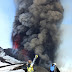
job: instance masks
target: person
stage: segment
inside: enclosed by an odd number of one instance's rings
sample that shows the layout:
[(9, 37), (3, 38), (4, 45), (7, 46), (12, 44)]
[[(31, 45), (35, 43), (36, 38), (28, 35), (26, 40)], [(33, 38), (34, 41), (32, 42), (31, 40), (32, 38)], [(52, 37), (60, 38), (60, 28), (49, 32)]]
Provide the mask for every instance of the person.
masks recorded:
[(27, 65), (26, 63), (27, 67), (31, 67), (30, 66), (32, 62), (31, 60), (28, 60)]
[(50, 68), (50, 72), (60, 72), (60, 71), (57, 66), (56, 63), (52, 63), (54, 64), (51, 64)]
[(55, 65), (53, 63), (50, 67), (50, 72), (54, 72), (55, 68)]
[(27, 65), (26, 63), (27, 67), (27, 71), (29, 72), (33, 72), (34, 71), (33, 66), (31, 68), (31, 65), (32, 61), (30, 60), (29, 59)]
[(38, 57), (38, 55), (35, 55), (35, 59), (34, 57), (33, 61), (29, 60), (28, 61), (27, 65), (26, 63), (27, 67), (27, 72), (34, 72), (34, 64), (36, 60)]

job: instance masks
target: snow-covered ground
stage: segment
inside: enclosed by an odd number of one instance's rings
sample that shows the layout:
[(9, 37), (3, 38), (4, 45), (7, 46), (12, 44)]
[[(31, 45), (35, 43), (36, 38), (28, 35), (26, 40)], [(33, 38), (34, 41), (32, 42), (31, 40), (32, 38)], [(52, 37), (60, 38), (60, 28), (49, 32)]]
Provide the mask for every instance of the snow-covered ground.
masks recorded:
[[(2, 68), (0, 68), (0, 72), (17, 72), (15, 71), (20, 72), (25, 72), (23, 69), (17, 70), (12, 71), (13, 68), (18, 66), (20, 65), (13, 65), (15, 66), (10, 66)], [(8, 65), (10, 64), (0, 62), (0, 66)]]
[[(22, 62), (16, 59), (5, 54), (5, 53), (1, 47), (0, 50), (0, 59), (3, 59), (4, 61), (0, 60), (0, 66), (10, 65), (7, 63), (5, 63), (5, 61), (10, 63), (12, 64), (21, 63), (22, 63)], [(18, 64), (20, 65), (13, 65), (1, 68), (0, 67), (0, 72), (17, 72), (15, 71), (20, 72), (26, 72), (22, 69), (12, 71), (12, 69), (21, 65), (23, 64)]]

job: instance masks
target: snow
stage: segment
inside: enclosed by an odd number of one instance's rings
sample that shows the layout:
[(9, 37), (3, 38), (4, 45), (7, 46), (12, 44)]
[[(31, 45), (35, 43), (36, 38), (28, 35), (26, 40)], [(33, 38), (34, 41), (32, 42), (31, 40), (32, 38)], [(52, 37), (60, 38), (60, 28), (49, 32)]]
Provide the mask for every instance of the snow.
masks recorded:
[[(15, 71), (20, 72), (26, 72), (22, 69), (12, 71), (12, 69), (18, 66), (21, 66), (19, 65), (14, 65), (12, 66), (11, 66), (0, 68), (0, 72), (17, 72)], [(8, 65), (10, 64), (0, 62), (0, 66)]]
[[(4, 54), (6, 53), (3, 51), (4, 50), (0, 48), (0, 57), (2, 58), (6, 61), (13, 64), (19, 63), (23, 63), (22, 62), (14, 58)], [(19, 64), (17, 65), (13, 65), (1, 68), (0, 67), (0, 72), (17, 72), (15, 71), (20, 72), (26, 72), (22, 69), (16, 70), (11, 70), (14, 68), (22, 65), (24, 64)], [(0, 62), (0, 66), (10, 65), (10, 64), (2, 62), (1, 60)]]

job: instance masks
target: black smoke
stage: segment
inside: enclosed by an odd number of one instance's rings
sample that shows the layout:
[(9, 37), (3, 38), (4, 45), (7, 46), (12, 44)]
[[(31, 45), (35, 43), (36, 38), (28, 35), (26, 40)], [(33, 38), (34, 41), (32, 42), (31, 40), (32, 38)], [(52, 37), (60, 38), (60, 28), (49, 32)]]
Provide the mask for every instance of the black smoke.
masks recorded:
[[(26, 56), (29, 57), (25, 59), (27, 59), (31, 58), (32, 59), (34, 54), (38, 54), (40, 58), (39, 61), (39, 65), (41, 65), (45, 67), (47, 67), (47, 63), (51, 62), (49, 61), (54, 62), (55, 56), (56, 55), (54, 55), (60, 43), (60, 26), (63, 16), (63, 11), (64, 11), (62, 6), (61, 5), (60, 0), (15, 0), (16, 6), (17, 9), (15, 18), (13, 27), (12, 38), (13, 46), (15, 45), (20, 53), (20, 55), (19, 53), (20, 60), (23, 56), (22, 54), (25, 54), (25, 58)], [(22, 53), (22, 52), (24, 49), (24, 53)], [(22, 57), (20, 56), (22, 55)]]

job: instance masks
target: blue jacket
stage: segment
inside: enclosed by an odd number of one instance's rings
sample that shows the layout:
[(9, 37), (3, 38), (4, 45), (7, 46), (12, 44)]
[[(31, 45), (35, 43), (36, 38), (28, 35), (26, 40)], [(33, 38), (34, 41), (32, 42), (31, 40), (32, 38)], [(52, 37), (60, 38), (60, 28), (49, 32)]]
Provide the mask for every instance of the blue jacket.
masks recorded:
[(50, 71), (53, 72), (55, 68), (55, 65), (51, 65), (50, 67)]

